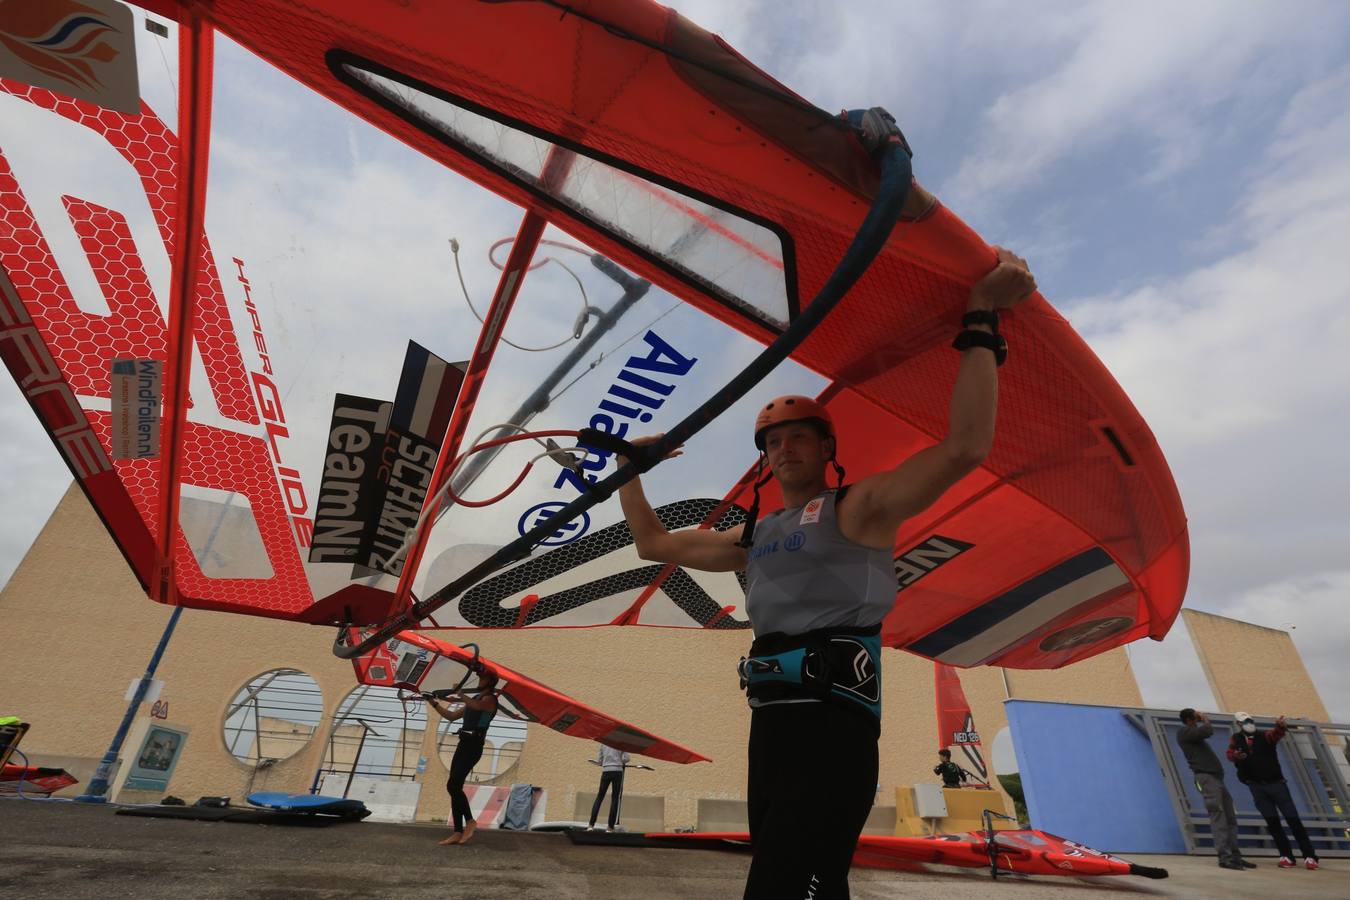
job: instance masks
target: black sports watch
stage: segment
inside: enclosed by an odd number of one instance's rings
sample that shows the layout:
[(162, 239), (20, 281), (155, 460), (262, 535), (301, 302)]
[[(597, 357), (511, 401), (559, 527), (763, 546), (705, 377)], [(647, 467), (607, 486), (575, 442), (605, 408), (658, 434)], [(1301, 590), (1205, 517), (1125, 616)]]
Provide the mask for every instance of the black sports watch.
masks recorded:
[(994, 353), (997, 366), (1001, 366), (1006, 360), (1008, 353), (1008, 347), (1006, 339), (995, 333), (968, 329), (959, 332), (952, 344), (953, 349), (961, 351), (976, 347), (990, 350)]
[(966, 328), (977, 325), (989, 326), (996, 334), (999, 328), (999, 316), (996, 310), (977, 309), (968, 311), (962, 316), (961, 325)]

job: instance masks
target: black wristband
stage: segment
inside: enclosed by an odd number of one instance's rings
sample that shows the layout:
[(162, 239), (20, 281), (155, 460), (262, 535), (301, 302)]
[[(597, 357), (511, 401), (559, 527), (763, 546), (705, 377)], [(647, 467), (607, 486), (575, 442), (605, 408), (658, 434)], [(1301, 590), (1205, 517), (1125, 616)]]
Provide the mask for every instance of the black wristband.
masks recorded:
[(972, 348), (981, 348), (990, 350), (994, 353), (997, 366), (1001, 366), (1006, 360), (1008, 352), (1006, 339), (999, 335), (976, 330), (962, 330), (953, 342), (952, 347), (960, 352)]
[(995, 334), (999, 330), (999, 317), (996, 310), (977, 309), (968, 311), (964, 314), (961, 320), (961, 325), (965, 328), (977, 325), (988, 326)]
[(645, 446), (639, 447), (611, 433), (590, 428), (579, 429), (578, 443), (603, 451), (623, 456), (641, 472), (646, 473), (660, 460), (653, 459), (650, 452)]

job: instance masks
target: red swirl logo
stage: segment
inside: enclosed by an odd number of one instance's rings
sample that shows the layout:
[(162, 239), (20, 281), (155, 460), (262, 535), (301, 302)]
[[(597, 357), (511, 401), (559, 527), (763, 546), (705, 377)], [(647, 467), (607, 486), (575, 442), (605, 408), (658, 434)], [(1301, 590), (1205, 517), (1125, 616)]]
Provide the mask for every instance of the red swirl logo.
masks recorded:
[(104, 38), (118, 30), (105, 20), (99, 11), (71, 0), (47, 0), (37, 4), (12, 3), (0, 6), (0, 43), (21, 60), (40, 72), (78, 88), (89, 90), (104, 87), (95, 67), (115, 60), (121, 51)]

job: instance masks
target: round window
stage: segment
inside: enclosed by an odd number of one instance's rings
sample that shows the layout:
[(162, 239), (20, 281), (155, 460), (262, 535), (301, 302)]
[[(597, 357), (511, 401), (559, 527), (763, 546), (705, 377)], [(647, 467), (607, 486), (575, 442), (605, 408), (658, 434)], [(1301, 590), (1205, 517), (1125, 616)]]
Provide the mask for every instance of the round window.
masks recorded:
[(311, 676), (294, 669), (282, 668), (266, 672), (253, 678), (236, 693), (227, 707), (224, 719), (223, 736), (226, 749), (239, 761), (255, 766), (267, 765), (294, 756), (309, 743), (323, 718), (323, 697), (317, 682)]
[(417, 699), (401, 700), (399, 690), (392, 687), (358, 685), (342, 701), (335, 714), (321, 771), (322, 776), (364, 776), (385, 779), (412, 779), (416, 777), (426, 725), (426, 705)]

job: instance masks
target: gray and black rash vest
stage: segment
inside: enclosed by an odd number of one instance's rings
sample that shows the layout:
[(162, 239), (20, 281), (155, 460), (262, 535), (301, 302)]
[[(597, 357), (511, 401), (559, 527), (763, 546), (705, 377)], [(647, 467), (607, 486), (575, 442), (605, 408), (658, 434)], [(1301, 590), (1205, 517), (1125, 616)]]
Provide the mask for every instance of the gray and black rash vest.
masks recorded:
[(895, 603), (898, 586), (891, 550), (867, 547), (847, 539), (839, 531), (835, 512), (836, 492), (830, 489), (803, 505), (769, 514), (757, 523), (747, 565), (747, 611), (756, 638), (771, 633), (794, 635), (830, 627), (867, 627), (879, 624)]

